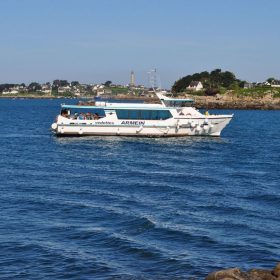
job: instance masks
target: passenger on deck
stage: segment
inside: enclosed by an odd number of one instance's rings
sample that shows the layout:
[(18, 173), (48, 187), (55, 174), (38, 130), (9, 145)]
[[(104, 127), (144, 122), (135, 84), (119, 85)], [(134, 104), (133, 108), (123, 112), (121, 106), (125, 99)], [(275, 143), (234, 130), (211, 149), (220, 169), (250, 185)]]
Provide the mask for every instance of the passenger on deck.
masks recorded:
[(89, 111), (87, 114), (86, 112), (86, 118), (87, 120), (91, 120), (92, 119), (92, 115)]
[(69, 115), (67, 110), (62, 110), (61, 112), (61, 116), (62, 116), (67, 118)]
[(94, 113), (93, 118), (94, 120), (98, 120), (99, 118), (99, 114), (98, 113)]
[(80, 113), (80, 115), (78, 117), (79, 120), (84, 120), (85, 118), (85, 117), (84, 113)]

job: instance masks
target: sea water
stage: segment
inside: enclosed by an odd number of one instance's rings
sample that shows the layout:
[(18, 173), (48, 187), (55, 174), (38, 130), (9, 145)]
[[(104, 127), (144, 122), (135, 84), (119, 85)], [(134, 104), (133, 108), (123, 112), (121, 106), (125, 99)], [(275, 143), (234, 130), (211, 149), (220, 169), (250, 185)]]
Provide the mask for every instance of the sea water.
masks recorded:
[(280, 150), (279, 111), (252, 111), (216, 110), (209, 113), (234, 113), (234, 118), (223, 132), (221, 138), (196, 137), (157, 139), (112, 137), (56, 138), (49, 129), (63, 102), (76, 104), (76, 100), (1, 100), (0, 101), (0, 177), (0, 279), (186, 279), (190, 277), (202, 279), (211, 271), (231, 267), (239, 267), (246, 270), (254, 267), (271, 268), (280, 260)]

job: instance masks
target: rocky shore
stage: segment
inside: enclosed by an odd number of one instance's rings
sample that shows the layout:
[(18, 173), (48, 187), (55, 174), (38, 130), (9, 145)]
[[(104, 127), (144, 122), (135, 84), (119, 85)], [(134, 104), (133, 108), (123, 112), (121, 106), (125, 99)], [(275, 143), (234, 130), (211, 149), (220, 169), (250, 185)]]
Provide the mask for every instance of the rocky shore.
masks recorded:
[(220, 96), (213, 97), (211, 96), (198, 96), (194, 97), (195, 102), (195, 107), (199, 109), (201, 108), (206, 109), (242, 109), (265, 110), (280, 110), (280, 98), (272, 98), (268, 96), (261, 98), (240, 97)]
[(271, 270), (257, 269), (252, 269), (246, 272), (242, 271), (238, 268), (233, 268), (217, 271), (209, 274), (205, 279), (206, 280), (276, 280), (280, 279), (280, 263), (278, 263), (275, 268)]

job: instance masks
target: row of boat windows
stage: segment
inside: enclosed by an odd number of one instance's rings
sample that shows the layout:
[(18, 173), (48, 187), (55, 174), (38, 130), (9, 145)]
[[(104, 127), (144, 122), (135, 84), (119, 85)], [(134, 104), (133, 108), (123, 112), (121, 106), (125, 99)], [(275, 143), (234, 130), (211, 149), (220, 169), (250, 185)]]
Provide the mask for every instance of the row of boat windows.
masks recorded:
[(72, 111), (68, 109), (62, 109), (60, 114), (64, 117), (75, 120), (97, 120), (101, 118), (105, 117), (105, 115), (104, 110), (93, 110), (95, 111), (90, 110), (87, 112), (81, 111), (83, 110), (78, 110)]
[(169, 110), (116, 110), (116, 112), (118, 119), (122, 119), (149, 120), (165, 120), (172, 117), (172, 116)]
[(164, 102), (166, 107), (190, 107), (192, 106), (192, 102), (190, 101), (173, 101), (165, 100)]
[[(127, 110), (121, 109), (123, 110), (115, 110), (118, 118), (119, 119), (143, 120), (164, 120), (168, 119), (172, 117), (172, 115), (169, 110)], [(73, 119), (90, 119), (88, 120), (101, 118), (105, 116), (105, 112), (101, 109), (87, 112), (82, 112), (82, 110), (75, 110), (74, 112), (69, 110), (70, 109), (64, 109), (61, 111), (61, 115), (68, 118)]]

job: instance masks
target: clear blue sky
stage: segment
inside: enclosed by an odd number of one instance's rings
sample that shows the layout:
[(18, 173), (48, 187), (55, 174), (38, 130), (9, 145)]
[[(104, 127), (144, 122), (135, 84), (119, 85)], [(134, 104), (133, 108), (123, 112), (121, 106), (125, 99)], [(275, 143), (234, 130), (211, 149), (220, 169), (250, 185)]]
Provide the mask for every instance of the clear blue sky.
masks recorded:
[(77, 80), (88, 83), (111, 81), (115, 83), (128, 83), (130, 71), (134, 69), (137, 83), (147, 84), (147, 73), (149, 69), (157, 68), (160, 75), (162, 86), (169, 87), (180, 77), (200, 71), (220, 68), (234, 72), (238, 78), (254, 81), (260, 81), (272, 76), (280, 79), (280, 1), (276, 0), (0, 0), (0, 83), (9, 82), (29, 82), (34, 81), (45, 82), (57, 79)]

